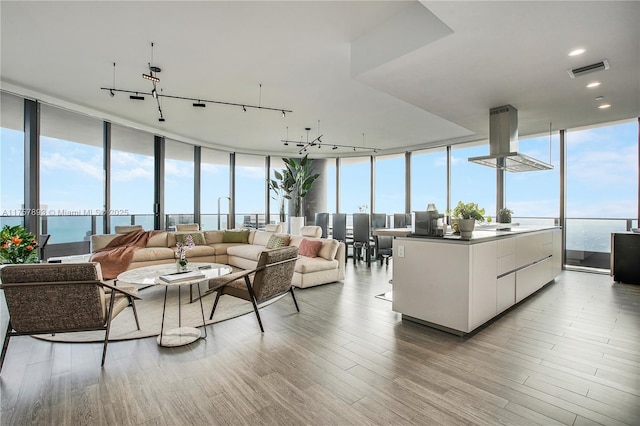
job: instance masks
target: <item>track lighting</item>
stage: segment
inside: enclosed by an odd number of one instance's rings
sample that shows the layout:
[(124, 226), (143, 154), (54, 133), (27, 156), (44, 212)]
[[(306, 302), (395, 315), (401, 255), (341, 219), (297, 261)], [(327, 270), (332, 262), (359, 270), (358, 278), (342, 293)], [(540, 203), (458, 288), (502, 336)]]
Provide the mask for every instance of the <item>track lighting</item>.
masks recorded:
[[(289, 146), (289, 143), (295, 143), (295, 147), (299, 148), (299, 154), (303, 153), (308, 152), (308, 148), (316, 146), (321, 149), (323, 144), (321, 139), (322, 135), (318, 135), (314, 140), (310, 141), (309, 136), (310, 127), (305, 127), (305, 131), (307, 132), (307, 140), (305, 144), (302, 140), (302, 135), (299, 142), (295, 141), (289, 140), (288, 127), (287, 128), (287, 139), (280, 140), (284, 146)], [(378, 148), (369, 147), (365, 146), (364, 141), (364, 133), (363, 135), (363, 142), (362, 146), (334, 144), (324, 144), (326, 146), (330, 146), (332, 150), (336, 150), (339, 148), (351, 148), (355, 153), (359, 150), (364, 151), (368, 151), (378, 154)]]
[(334, 145), (332, 149), (333, 150), (339, 149), (338, 148), (338, 147)]
[(160, 82), (160, 80), (159, 78), (154, 76), (150, 74), (144, 74), (143, 72), (142, 76), (143, 78), (151, 81), (156, 83)]
[(289, 145), (289, 143), (285, 141), (284, 145), (287, 146)]
[[(149, 95), (155, 97), (158, 107), (161, 112), (160, 98), (166, 98), (191, 101), (193, 103), (193, 107), (202, 108), (206, 107), (206, 103), (238, 107), (242, 108), (243, 112), (246, 112), (248, 108), (272, 111), (280, 112), (284, 118), (287, 112), (293, 112), (292, 110), (284, 109), (280, 107), (266, 107), (261, 105), (261, 83), (260, 86), (260, 97), (257, 105), (235, 103), (208, 99), (196, 98), (164, 94), (161, 87), (159, 94), (156, 85), (161, 80), (154, 74), (161, 73), (161, 68), (153, 64), (153, 52), (154, 44), (152, 41), (151, 46), (151, 60), (148, 64), (149, 72), (141, 74), (143, 78), (152, 82), (154, 86), (150, 92), (126, 90), (115, 88), (115, 71), (116, 63), (113, 61), (113, 85), (110, 87), (101, 87), (100, 90), (107, 90), (110, 96), (114, 97), (116, 92), (127, 93), (132, 100), (145, 100), (144, 95)], [(159, 121), (165, 121), (161, 114)]]

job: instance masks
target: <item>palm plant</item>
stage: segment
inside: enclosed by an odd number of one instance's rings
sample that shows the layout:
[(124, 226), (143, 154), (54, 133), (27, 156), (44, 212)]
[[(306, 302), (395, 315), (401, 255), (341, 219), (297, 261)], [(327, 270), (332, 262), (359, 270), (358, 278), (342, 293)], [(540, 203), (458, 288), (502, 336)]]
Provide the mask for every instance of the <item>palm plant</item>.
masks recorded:
[(287, 199), (292, 199), (294, 204), (294, 214), (297, 218), (301, 216), (301, 208), (302, 200), (309, 192), (312, 189), (314, 181), (321, 175), (312, 172), (312, 164), (307, 154), (299, 161), (293, 158), (283, 159), (286, 165), (286, 172), (283, 178), (283, 182), (292, 183)]

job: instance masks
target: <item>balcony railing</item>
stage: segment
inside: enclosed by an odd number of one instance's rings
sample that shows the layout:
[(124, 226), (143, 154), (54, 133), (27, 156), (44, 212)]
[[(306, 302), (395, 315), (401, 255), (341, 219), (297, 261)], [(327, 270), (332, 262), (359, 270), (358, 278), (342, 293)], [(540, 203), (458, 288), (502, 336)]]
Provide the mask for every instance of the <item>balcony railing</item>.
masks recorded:
[[(637, 219), (619, 218), (568, 218), (566, 225), (566, 265), (594, 268), (609, 269), (611, 248), (611, 233), (628, 231), (639, 226)], [(104, 216), (90, 215), (58, 215), (54, 216), (41, 216), (41, 233), (51, 235), (44, 257), (89, 253), (90, 235), (103, 232)], [(266, 223), (278, 223), (280, 217), (276, 214), (270, 215), (269, 220), (265, 221), (265, 215), (260, 213), (235, 214), (236, 227), (258, 229), (263, 228)], [(111, 216), (111, 233), (119, 225), (142, 225), (144, 229), (154, 229), (154, 214), (140, 214), (139, 215)], [(558, 225), (559, 219), (547, 217), (515, 217), (511, 220), (522, 225)], [(176, 224), (193, 223), (194, 216), (190, 214), (167, 214), (165, 218), (166, 230), (175, 230)], [(201, 214), (201, 229), (210, 230), (218, 229), (218, 214)], [(0, 216), (0, 227), (6, 225), (23, 225), (25, 219), (21, 216)], [(229, 214), (220, 214), (220, 229), (227, 229)], [(352, 222), (352, 216), (348, 214), (348, 223)]]

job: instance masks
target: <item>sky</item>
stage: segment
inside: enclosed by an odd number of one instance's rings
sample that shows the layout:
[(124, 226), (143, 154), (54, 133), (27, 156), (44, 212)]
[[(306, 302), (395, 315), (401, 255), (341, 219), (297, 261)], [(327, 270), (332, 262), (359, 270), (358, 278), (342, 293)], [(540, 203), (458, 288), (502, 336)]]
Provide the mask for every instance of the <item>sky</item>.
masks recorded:
[[(567, 214), (568, 218), (635, 218), (637, 214), (638, 168), (637, 123), (633, 122), (567, 133)], [(41, 202), (49, 214), (59, 215), (71, 211), (91, 212), (99, 215), (103, 209), (103, 161), (101, 147), (57, 139), (42, 135), (41, 140)], [(364, 211), (390, 214), (404, 212), (404, 191), (405, 161), (402, 155), (376, 156), (375, 185), (376, 189), (374, 210), (370, 204), (369, 156), (358, 159), (342, 159), (340, 210), (347, 213)], [(506, 174), (506, 206), (514, 210), (514, 217), (559, 217), (559, 144), (557, 133), (551, 140), (551, 160), (554, 170)], [(151, 156), (112, 150), (111, 206), (115, 214), (153, 214), (153, 160)], [(452, 206), (459, 202), (477, 202), (490, 215), (495, 216), (495, 170), (468, 162), (468, 157), (488, 154), (488, 145), (469, 147), (454, 146), (452, 150)], [(425, 210), (428, 203), (434, 203), (441, 213), (446, 209), (446, 154), (444, 149), (412, 153), (411, 210)], [(22, 152), (23, 137), (21, 132), (2, 127), (0, 131), (0, 210), (3, 216), (18, 215), (22, 205), (24, 158)], [(165, 163), (165, 214), (192, 213), (194, 165), (186, 161), (167, 159)], [(264, 212), (264, 168), (239, 166), (237, 170), (236, 195), (236, 214)], [(202, 166), (202, 214), (216, 214), (218, 198), (229, 195), (229, 168), (225, 165), (207, 163)], [(519, 151), (549, 162), (549, 136), (519, 140)], [(335, 164), (328, 160), (326, 211), (335, 212)], [(228, 212), (228, 202), (223, 198), (220, 212)], [(278, 214), (277, 204), (271, 200), (272, 214)]]

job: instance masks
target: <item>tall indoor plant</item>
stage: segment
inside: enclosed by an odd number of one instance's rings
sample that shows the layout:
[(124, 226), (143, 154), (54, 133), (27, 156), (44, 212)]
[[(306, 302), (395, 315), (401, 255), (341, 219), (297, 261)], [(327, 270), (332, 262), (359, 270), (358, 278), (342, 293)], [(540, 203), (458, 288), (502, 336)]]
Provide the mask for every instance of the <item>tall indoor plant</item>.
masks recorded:
[(471, 238), (476, 221), (480, 222), (484, 221), (485, 208), (479, 208), (478, 203), (464, 203), (460, 200), (453, 211), (453, 217), (458, 219), (458, 228), (462, 238)]
[(273, 193), (272, 199), (276, 200), (279, 205), (279, 218), (281, 223), (284, 223), (286, 218), (285, 211), (285, 200), (291, 200), (291, 194), (293, 190), (294, 181), (288, 168), (286, 168), (281, 170), (283, 171), (274, 170), (274, 179), (269, 179), (268, 182), (269, 188)]
[(293, 200), (294, 216), (298, 217), (302, 216), (302, 200), (309, 192), (312, 189), (314, 181), (320, 176), (318, 173), (313, 173), (312, 162), (308, 159), (308, 155), (306, 155), (299, 161), (294, 158), (283, 159), (287, 167), (287, 171), (291, 177), (292, 181), (291, 192), (291, 199)]

